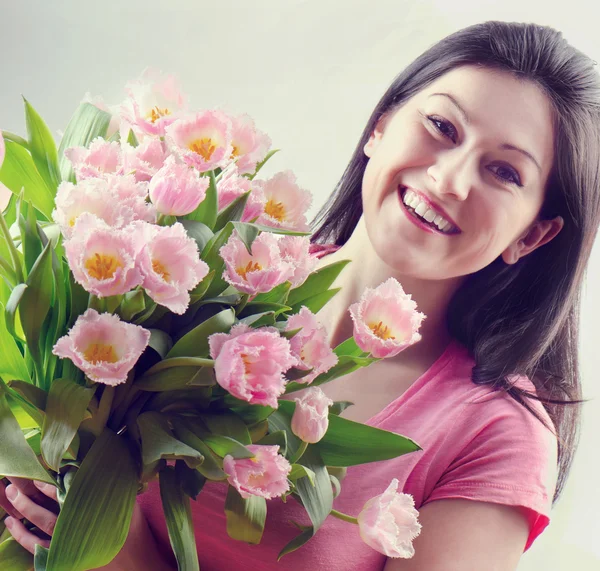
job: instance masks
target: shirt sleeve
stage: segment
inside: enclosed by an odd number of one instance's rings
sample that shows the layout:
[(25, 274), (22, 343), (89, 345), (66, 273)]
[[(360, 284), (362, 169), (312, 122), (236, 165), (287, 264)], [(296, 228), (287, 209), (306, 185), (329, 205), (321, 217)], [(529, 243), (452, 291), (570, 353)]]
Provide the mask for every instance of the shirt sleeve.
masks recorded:
[[(524, 551), (528, 550), (535, 539), (549, 524), (551, 507), (557, 478), (557, 440), (555, 434), (547, 428), (527, 410), (507, 395), (502, 394), (485, 400), (466, 404), (457, 428), (465, 437), (465, 444), (460, 453), (444, 472), (423, 505), (432, 501), (451, 498), (459, 498), (521, 507), (528, 520), (530, 532)], [(529, 400), (535, 410), (552, 426), (550, 419), (540, 403)]]

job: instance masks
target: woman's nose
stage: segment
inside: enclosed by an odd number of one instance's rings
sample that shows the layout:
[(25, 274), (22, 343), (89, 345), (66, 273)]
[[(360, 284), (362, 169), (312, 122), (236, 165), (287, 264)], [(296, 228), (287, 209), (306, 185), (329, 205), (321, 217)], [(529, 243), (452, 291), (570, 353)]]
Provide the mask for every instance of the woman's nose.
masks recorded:
[(469, 196), (475, 179), (476, 169), (474, 165), (464, 153), (458, 152), (458, 148), (437, 156), (434, 163), (426, 170), (432, 182), (432, 190), (436, 191), (439, 195), (448, 195), (457, 200), (464, 201)]

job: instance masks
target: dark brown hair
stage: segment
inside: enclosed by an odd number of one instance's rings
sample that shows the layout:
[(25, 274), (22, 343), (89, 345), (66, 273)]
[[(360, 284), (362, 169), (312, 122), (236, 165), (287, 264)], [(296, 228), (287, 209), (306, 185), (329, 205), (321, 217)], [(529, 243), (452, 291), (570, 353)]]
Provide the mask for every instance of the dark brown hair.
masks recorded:
[[(554, 501), (561, 495), (577, 445), (580, 425), (581, 393), (579, 366), (579, 331), (580, 295), (586, 267), (600, 222), (600, 78), (592, 60), (567, 43), (559, 31), (539, 25), (490, 21), (465, 28), (445, 38), (426, 51), (396, 77), (375, 108), (347, 167), (329, 200), (313, 221), (313, 242), (342, 245), (348, 240), (362, 214), (361, 192), (363, 175), (368, 159), (362, 150), (380, 118), (391, 113), (434, 80), (456, 67), (473, 64), (507, 72), (538, 85), (552, 102), (555, 119), (555, 162), (549, 178), (540, 217), (550, 219), (560, 215), (565, 221), (564, 229), (552, 241), (512, 265), (507, 265), (500, 257), (483, 269), (469, 276), (450, 302), (447, 319), (450, 333), (472, 353), (476, 363), (472, 373), (472, 382), (503, 390), (543, 422), (527, 400), (531, 398), (540, 400), (550, 415), (558, 438), (558, 461), (559, 475)], [(527, 375), (536, 386), (537, 396), (511, 385), (511, 375)]]

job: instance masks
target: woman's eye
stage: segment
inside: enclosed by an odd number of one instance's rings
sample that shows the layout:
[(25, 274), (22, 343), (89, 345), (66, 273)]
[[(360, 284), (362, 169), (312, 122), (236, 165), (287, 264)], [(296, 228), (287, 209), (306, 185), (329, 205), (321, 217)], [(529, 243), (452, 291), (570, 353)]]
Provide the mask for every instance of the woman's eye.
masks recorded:
[(456, 143), (457, 139), (457, 132), (454, 126), (449, 122), (439, 117), (435, 116), (427, 116), (427, 119), (434, 125), (435, 129), (441, 133), (445, 137)]
[[(518, 173), (512, 168), (505, 165), (493, 165), (489, 167), (492, 173), (499, 179), (504, 182), (507, 182), (522, 187), (522, 184)], [(497, 168), (497, 171), (491, 170), (493, 168)]]

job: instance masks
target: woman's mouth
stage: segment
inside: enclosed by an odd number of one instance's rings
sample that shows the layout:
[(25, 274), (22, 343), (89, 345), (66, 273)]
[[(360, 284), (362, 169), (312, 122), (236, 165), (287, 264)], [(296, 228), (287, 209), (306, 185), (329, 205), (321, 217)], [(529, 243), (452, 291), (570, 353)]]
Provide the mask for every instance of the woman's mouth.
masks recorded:
[(453, 224), (440, 213), (431, 207), (428, 203), (421, 199), (419, 195), (406, 187), (401, 186), (397, 188), (402, 209), (410, 220), (421, 229), (434, 233), (446, 235), (455, 235), (461, 233), (460, 229)]

